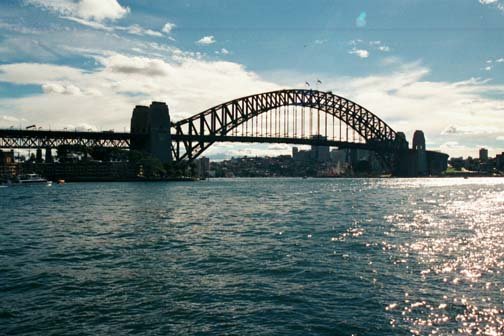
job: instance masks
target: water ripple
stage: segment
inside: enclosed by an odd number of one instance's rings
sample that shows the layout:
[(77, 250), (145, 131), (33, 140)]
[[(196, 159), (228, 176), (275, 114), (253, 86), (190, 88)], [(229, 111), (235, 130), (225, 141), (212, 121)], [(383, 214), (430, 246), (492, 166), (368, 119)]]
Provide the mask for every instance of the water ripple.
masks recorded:
[(51, 188), (0, 188), (0, 321), (3, 333), (35, 335), (44, 334), (134, 334), (159, 335), (174, 334), (307, 335), (504, 335), (504, 244), (504, 179), (219, 179), (197, 183), (150, 183), (68, 184)]

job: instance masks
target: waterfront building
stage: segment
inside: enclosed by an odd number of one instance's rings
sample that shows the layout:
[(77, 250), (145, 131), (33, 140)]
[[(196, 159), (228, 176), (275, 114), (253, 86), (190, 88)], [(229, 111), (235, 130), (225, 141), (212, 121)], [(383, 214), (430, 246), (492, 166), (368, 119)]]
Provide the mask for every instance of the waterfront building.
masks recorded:
[(8, 179), (16, 175), (17, 167), (16, 162), (15, 164), (14, 152), (13, 150), (6, 152), (0, 150), (0, 179), (4, 178)]

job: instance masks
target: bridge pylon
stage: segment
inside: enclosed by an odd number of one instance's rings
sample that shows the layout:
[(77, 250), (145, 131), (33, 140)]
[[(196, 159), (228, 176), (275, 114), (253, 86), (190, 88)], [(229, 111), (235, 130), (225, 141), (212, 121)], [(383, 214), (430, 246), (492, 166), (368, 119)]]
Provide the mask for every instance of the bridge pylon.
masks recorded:
[(131, 120), (131, 130), (132, 136), (130, 148), (148, 153), (157, 158), (163, 163), (168, 163), (172, 162), (172, 156), (171, 124), (168, 106), (163, 102), (152, 102), (149, 107), (139, 105), (134, 108)]

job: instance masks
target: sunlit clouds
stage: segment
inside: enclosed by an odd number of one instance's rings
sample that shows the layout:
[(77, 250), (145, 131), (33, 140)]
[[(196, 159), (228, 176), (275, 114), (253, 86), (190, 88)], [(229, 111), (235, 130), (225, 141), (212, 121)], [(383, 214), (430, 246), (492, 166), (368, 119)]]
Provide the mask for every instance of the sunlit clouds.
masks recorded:
[[(501, 152), (503, 147), (504, 112), (502, 76), (504, 54), (499, 50), (485, 52), (484, 57), (466, 56), (476, 61), (468, 73), (453, 72), (442, 74), (445, 67), (454, 63), (451, 58), (443, 60), (446, 66), (429, 61), (426, 56), (446, 49), (426, 48), (420, 51), (405, 53), (408, 48), (419, 43), (401, 40), (406, 35), (377, 24), (376, 7), (357, 8), (343, 13), (340, 5), (331, 7), (332, 15), (325, 25), (321, 22), (307, 27), (294, 26), (291, 21), (276, 24), (280, 16), (266, 28), (256, 28), (240, 21), (235, 31), (231, 22), (215, 24), (210, 20), (203, 25), (182, 15), (186, 9), (161, 11), (171, 4), (157, 4), (156, 10), (151, 12), (133, 2), (86, 0), (22, 0), (23, 5), (11, 14), (0, 17), (0, 30), (3, 34), (0, 48), (0, 128), (35, 123), (43, 127), (85, 124), (98, 129), (128, 129), (131, 110), (138, 104), (147, 104), (154, 100), (167, 101), (174, 120), (187, 117), (228, 100), (255, 93), (284, 88), (306, 88), (306, 81), (313, 85), (309, 88), (332, 92), (350, 99), (367, 108), (385, 121), (395, 130), (404, 131), (409, 139), (417, 128), (425, 131), (428, 149), (442, 149), (452, 156), (475, 155), (480, 146), (488, 147), (491, 156)], [(289, 148), (253, 145), (248, 153), (288, 152)], [(498, 15), (491, 8), (501, 1), (474, 1), (474, 9)], [(228, 153), (245, 153), (247, 149), (234, 143)], [(258, 38), (264, 31), (271, 38)], [(469, 68), (461, 63), (459, 68), (465, 71)], [(2, 3), (1, 8), (10, 8)]]
[(80, 0), (76, 1), (68, 0), (24, 0), (28, 4), (35, 5), (64, 16), (72, 16), (82, 19), (100, 22), (107, 20), (116, 20), (121, 18), (128, 14), (130, 11), (129, 7), (122, 6), (115, 0)]
[(205, 36), (200, 39), (197, 42), (196, 40), (196, 44), (203, 45), (207, 45), (214, 44), (216, 41), (214, 37), (215, 36), (209, 35), (211, 36)]
[(350, 54), (354, 54), (359, 57), (362, 58), (368, 58), (369, 56), (369, 52), (367, 50), (363, 49), (357, 49), (355, 48), (349, 51)]

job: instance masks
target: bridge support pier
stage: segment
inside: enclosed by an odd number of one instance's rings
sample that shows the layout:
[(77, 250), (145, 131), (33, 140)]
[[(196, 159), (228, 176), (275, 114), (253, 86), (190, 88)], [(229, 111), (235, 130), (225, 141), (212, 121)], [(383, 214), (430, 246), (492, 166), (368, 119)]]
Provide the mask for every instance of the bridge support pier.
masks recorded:
[(414, 134), (413, 141), (413, 148), (411, 149), (406, 148), (397, 152), (396, 157), (394, 171), (394, 176), (407, 177), (416, 177), (434, 175), (439, 175), (447, 169), (447, 165), (448, 155), (439, 152), (429, 151), (426, 150), (425, 141), (425, 137), (422, 131), (417, 130)]
[(151, 106), (137, 106), (134, 108), (131, 120), (131, 131), (132, 135), (130, 149), (142, 151), (148, 153), (157, 158), (163, 163), (168, 163), (172, 162), (172, 143), (170, 130), (171, 124), (168, 106), (163, 102), (152, 102)]
[(45, 162), (47, 163), (51, 163), (53, 162), (52, 149), (52, 148), (48, 146), (48, 147), (45, 148)]
[(41, 163), (43, 162), (42, 157), (42, 150), (41, 148), (37, 148), (36, 153), (36, 163)]

